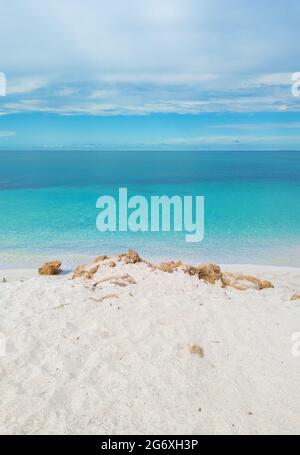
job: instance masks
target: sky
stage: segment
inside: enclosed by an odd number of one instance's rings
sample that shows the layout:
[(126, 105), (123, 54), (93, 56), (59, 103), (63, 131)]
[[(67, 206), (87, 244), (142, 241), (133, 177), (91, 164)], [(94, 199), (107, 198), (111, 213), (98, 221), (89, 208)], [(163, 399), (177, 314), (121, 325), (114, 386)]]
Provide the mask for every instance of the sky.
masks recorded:
[(0, 71), (6, 75), (6, 96), (0, 96), (0, 149), (27, 148), (78, 148), (162, 150), (167, 149), (226, 150), (300, 150), (300, 98), (295, 88), (300, 74), (292, 81), (293, 73), (300, 73), (300, 2), (296, 0), (164, 0), (45, 0), (0, 0)]

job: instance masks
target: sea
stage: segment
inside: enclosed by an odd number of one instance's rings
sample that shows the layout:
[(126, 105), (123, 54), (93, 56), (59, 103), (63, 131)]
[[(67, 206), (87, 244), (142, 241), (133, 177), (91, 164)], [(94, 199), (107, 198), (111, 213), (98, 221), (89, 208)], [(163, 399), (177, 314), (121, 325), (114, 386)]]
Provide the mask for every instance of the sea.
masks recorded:
[[(133, 151), (51, 150), (36, 150), (0, 151), (0, 268), (27, 268), (36, 267), (46, 260), (61, 259), (66, 268), (70, 268), (95, 256), (106, 254), (111, 255), (123, 252), (130, 248), (137, 250), (146, 259), (155, 261), (182, 259), (191, 263), (213, 262), (223, 264), (257, 264), (300, 267), (300, 153), (288, 151), (267, 152), (259, 151), (208, 152), (198, 151)], [(184, 232), (113, 232), (99, 232), (95, 226), (99, 210), (95, 205), (100, 196), (109, 195), (117, 198), (119, 188), (128, 188), (128, 196), (141, 195), (149, 199), (152, 195), (205, 196), (204, 239), (198, 243), (186, 243)]]

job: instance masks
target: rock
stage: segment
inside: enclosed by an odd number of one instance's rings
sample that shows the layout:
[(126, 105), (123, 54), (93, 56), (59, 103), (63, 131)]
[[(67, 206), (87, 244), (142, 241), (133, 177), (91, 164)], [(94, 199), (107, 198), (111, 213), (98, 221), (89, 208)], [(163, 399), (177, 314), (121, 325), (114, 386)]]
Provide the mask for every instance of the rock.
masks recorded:
[(61, 262), (59, 261), (50, 261), (52, 262), (48, 262), (44, 263), (44, 265), (38, 269), (39, 274), (42, 275), (48, 276), (52, 275), (56, 275), (62, 272), (61, 267)]
[(221, 279), (221, 270), (219, 266), (215, 264), (206, 264), (198, 266), (198, 277), (206, 282), (211, 284), (215, 284), (216, 282), (217, 281)]
[(295, 295), (291, 296), (290, 300), (293, 301), (300, 300), (300, 294), (293, 294)]
[(250, 275), (246, 275), (234, 273), (224, 272), (226, 273), (222, 273), (222, 279), (221, 277), (223, 287), (229, 286), (241, 291), (245, 290), (252, 289), (260, 290), (275, 287), (268, 281), (263, 281), (257, 278)]
[(194, 276), (198, 274), (198, 268), (194, 266), (188, 266), (186, 269), (186, 273), (191, 274), (189, 275)]
[(90, 267), (87, 265), (80, 265), (75, 269), (73, 274), (72, 279), (81, 278), (91, 279), (98, 270), (99, 269), (99, 265), (91, 266)]
[(101, 255), (103, 256), (99, 256), (96, 258), (95, 259), (93, 262), (96, 263), (102, 262), (103, 261), (109, 258), (108, 257), (107, 255)]
[(133, 264), (137, 263), (142, 262), (142, 260), (139, 255), (138, 253), (133, 250), (129, 249), (127, 253), (119, 255), (119, 259), (128, 264)]
[(203, 358), (204, 356), (204, 351), (199, 345), (193, 344), (195, 345), (190, 345), (189, 344), (188, 349), (190, 353), (195, 355), (200, 358)]
[(265, 289), (274, 288), (274, 286), (271, 282), (267, 280), (264, 280), (260, 282), (260, 290)]
[(185, 269), (185, 266), (182, 261), (174, 262), (175, 261), (171, 261), (169, 262), (163, 262), (156, 267), (159, 270), (164, 271), (162, 272), (172, 273), (176, 270), (178, 269), (183, 270)]
[(187, 273), (188, 273), (193, 276), (198, 276), (199, 279), (211, 284), (215, 284), (216, 282), (217, 281), (221, 279), (221, 270), (219, 266), (215, 264), (201, 264), (203, 265), (195, 266), (191, 266), (186, 269)]
[(114, 261), (110, 261), (108, 264), (108, 266), (112, 268), (116, 266), (116, 263)]

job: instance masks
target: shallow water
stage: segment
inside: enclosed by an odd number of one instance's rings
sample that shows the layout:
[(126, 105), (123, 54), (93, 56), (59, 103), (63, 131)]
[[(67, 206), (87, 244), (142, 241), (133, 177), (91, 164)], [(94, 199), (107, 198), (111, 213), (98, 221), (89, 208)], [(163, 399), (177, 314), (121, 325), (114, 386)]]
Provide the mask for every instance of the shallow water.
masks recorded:
[[(83, 151), (0, 151), (0, 267), (25, 267), (38, 265), (41, 260), (59, 256), (70, 266), (80, 259), (104, 253), (117, 253), (129, 247), (135, 248), (148, 259), (169, 258), (184, 258), (195, 262), (212, 261), (223, 263), (249, 263), (300, 266), (300, 153), (296, 152), (108, 152)], [(130, 233), (99, 233), (96, 228), (96, 218), (99, 212), (95, 204), (99, 196), (106, 194), (116, 195), (120, 186), (127, 186), (130, 195), (139, 194), (148, 198), (152, 195), (205, 195), (205, 239), (200, 243), (185, 243), (184, 233)]]

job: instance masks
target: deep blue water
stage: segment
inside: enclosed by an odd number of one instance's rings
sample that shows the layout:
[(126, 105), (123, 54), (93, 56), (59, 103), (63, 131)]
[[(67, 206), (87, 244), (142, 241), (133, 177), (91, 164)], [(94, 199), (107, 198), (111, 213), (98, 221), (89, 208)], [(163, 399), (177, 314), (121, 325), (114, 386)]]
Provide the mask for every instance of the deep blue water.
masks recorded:
[[(129, 247), (137, 248), (146, 258), (183, 258), (198, 262), (209, 260), (220, 262), (247, 263), (257, 263), (300, 266), (300, 153), (296, 152), (126, 152), (66, 151), (0, 151), (0, 267), (15, 266), (36, 266), (41, 260), (56, 257), (62, 258), (68, 264), (74, 264), (80, 257), (119, 252)], [(96, 201), (99, 196), (106, 194), (116, 195), (120, 186), (127, 186), (130, 195), (205, 195), (205, 240), (198, 244), (187, 244), (182, 233), (99, 233), (96, 228)]]

